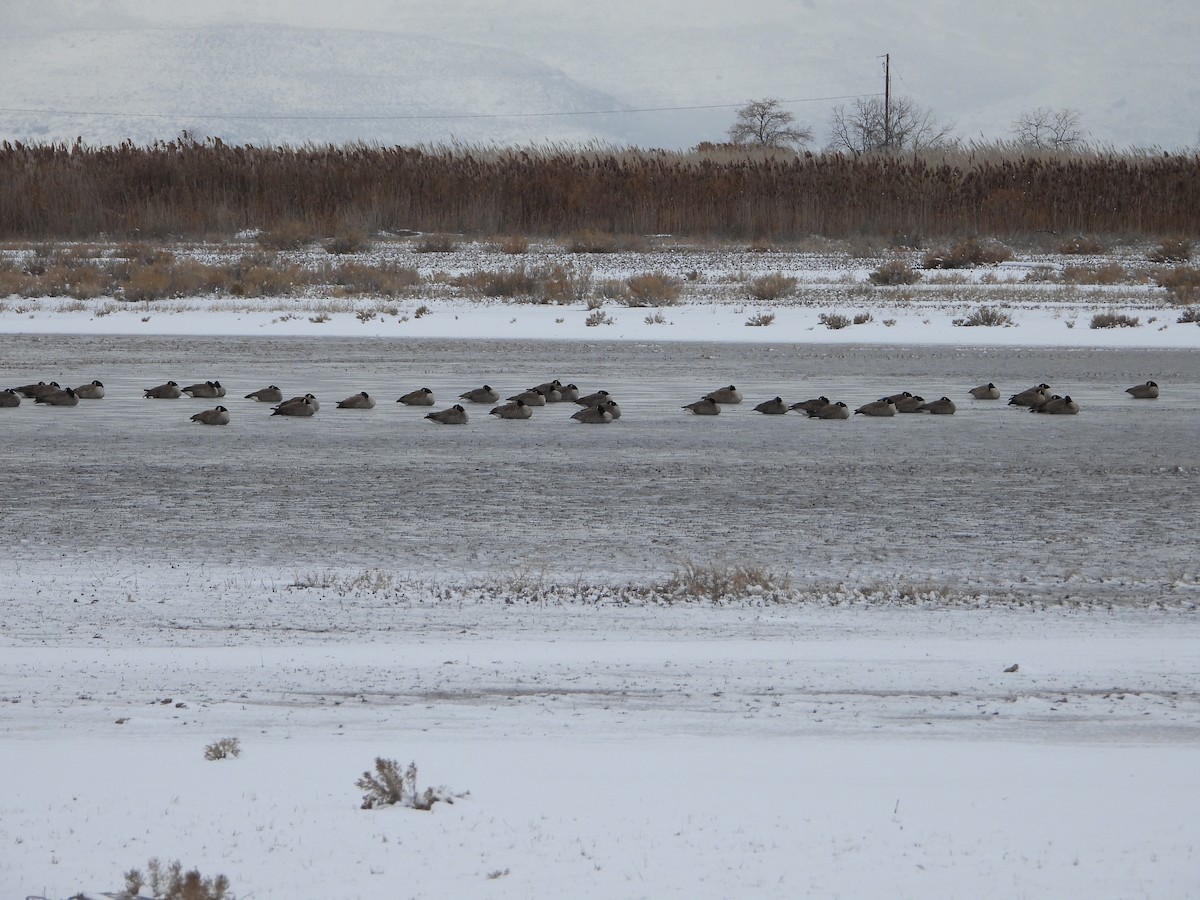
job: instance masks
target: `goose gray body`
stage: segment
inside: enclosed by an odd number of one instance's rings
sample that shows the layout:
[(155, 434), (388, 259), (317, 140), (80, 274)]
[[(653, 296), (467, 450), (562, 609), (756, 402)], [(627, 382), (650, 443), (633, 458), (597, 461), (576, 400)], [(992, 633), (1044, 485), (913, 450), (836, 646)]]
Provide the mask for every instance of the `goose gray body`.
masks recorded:
[(522, 420), (531, 418), (532, 414), (532, 408), (522, 400), (515, 400), (493, 408), (489, 414), (504, 419)]
[(272, 416), (313, 417), (317, 411), (316, 405), (306, 397), (298, 397), (286, 401), (273, 409)]
[(925, 403), (920, 406), (920, 411), (927, 412), (934, 415), (953, 415), (956, 410), (956, 406), (949, 397), (944, 396), (939, 399)]
[(576, 402), (580, 395), (580, 390), (575, 384), (571, 383), (564, 386), (559, 386), (558, 391), (561, 398), (561, 402)]
[(80, 399), (91, 400), (95, 400), (102, 399), (105, 395), (105, 389), (103, 384), (96, 379), (91, 382), (74, 388), (75, 393)]
[(180, 392), (194, 398), (210, 399), (225, 396), (225, 389), (220, 385), (219, 381), (206, 381), (206, 382), (190, 385), (186, 387), (180, 388)]
[(573, 402), (582, 406), (594, 406), (604, 402), (610, 398), (610, 393), (606, 390), (599, 390), (585, 396), (576, 397)]
[(5, 389), (0, 392), (0, 408), (10, 408), (19, 406), (21, 402), (21, 397), (14, 389)]
[(596, 405), (606, 410), (610, 414), (613, 422), (621, 417), (622, 412), (618, 404), (615, 400), (610, 399)]
[(1131, 395), (1135, 399), (1157, 399), (1159, 396), (1159, 386), (1153, 381), (1147, 381), (1146, 383), (1137, 385), (1126, 389), (1126, 393)]
[(1040, 386), (1027, 389), (1011, 396), (1008, 403), (1015, 406), (1034, 407), (1041, 405), (1048, 399), (1047, 391), (1047, 387)]
[(182, 396), (182, 392), (176, 382), (172, 381), (168, 381), (167, 383), (145, 390), (145, 397), (152, 399), (177, 399)]
[(849, 419), (851, 415), (849, 408), (844, 402), (838, 401), (839, 402), (829, 404), (817, 409), (807, 411), (807, 417), (812, 418), (828, 420)]
[(586, 424), (607, 424), (612, 422), (612, 414), (602, 406), (583, 408), (573, 414), (571, 418), (576, 421)]
[(969, 392), (975, 399), (986, 400), (992, 400), (999, 399), (1001, 395), (1000, 391), (993, 383), (989, 383), (972, 388)]
[(457, 404), (444, 410), (427, 414), (425, 418), (441, 424), (452, 425), (465, 425), (468, 421), (468, 416), (466, 411), (461, 405)]
[(896, 415), (897, 408), (895, 402), (887, 397), (864, 405), (855, 410), (855, 415), (861, 414), (865, 416), (874, 417), (891, 417)]
[(718, 415), (721, 411), (721, 407), (719, 403), (709, 397), (705, 397), (690, 404), (685, 405), (681, 408), (688, 410), (697, 415), (705, 415), (709, 416)]
[(252, 399), (257, 402), (272, 403), (279, 403), (283, 402), (283, 395), (281, 389), (275, 385), (270, 386), (245, 395), (245, 399)]
[(895, 405), (898, 413), (909, 414), (920, 412), (925, 402), (922, 396), (916, 395), (904, 397), (897, 401)]
[(728, 386), (720, 388), (705, 395), (706, 399), (710, 399), (719, 404), (737, 404), (742, 402), (743, 396), (733, 384)]
[(482, 387), (470, 390), (459, 395), (459, 399), (474, 403), (497, 403), (500, 399), (499, 393), (485, 383)]
[(206, 410), (191, 416), (191, 421), (206, 425), (227, 425), (230, 421), (230, 415), (227, 409), (223, 406), (218, 406), (212, 409)]
[(79, 404), (79, 399), (72, 387), (54, 391), (41, 393), (34, 398), (34, 402), (38, 404), (57, 406), (75, 406)]
[(556, 379), (535, 386), (530, 390), (538, 390), (548, 395), (553, 391), (558, 391), (562, 385), (561, 380)]
[(765, 401), (755, 406), (754, 411), (769, 415), (782, 415), (787, 412), (788, 407), (781, 397), (777, 396), (771, 400)]
[(547, 402), (547, 394), (542, 388), (532, 388), (507, 398), (510, 401), (520, 400), (531, 406), (545, 406)]
[(359, 409), (363, 410), (372, 409), (376, 406), (376, 400), (364, 391), (351, 396), (337, 403), (337, 408), (350, 409)]
[(304, 395), (291, 398), (287, 401), (283, 405), (299, 403), (301, 401), (307, 400), (312, 407), (314, 413), (319, 411), (320, 407), (320, 404), (317, 398), (311, 393), (308, 393)]
[(17, 388), (14, 390), (29, 399), (35, 399), (40, 395), (56, 391), (61, 390), (59, 383), (53, 381), (49, 383), (41, 382), (34, 384), (29, 384)]
[(1068, 395), (1060, 397), (1055, 396), (1043, 404), (1031, 409), (1031, 412), (1043, 414), (1058, 415), (1074, 415), (1078, 413), (1079, 407), (1077, 403)]
[(823, 395), (819, 397), (795, 403), (788, 408), (794, 411), (808, 412), (822, 408), (830, 403), (829, 399)]
[(434, 405), (435, 401), (433, 393), (431, 389), (426, 387), (406, 393), (396, 401), (406, 405), (415, 406), (430, 406)]
[(915, 396), (910, 392), (904, 391), (881, 398), (880, 402), (889, 402), (896, 406), (902, 400)]

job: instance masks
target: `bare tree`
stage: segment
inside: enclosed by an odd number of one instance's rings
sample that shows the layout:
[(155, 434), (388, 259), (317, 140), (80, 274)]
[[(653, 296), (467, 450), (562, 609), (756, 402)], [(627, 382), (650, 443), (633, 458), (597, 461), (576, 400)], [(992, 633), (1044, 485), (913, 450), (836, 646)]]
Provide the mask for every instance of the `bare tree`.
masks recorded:
[(1052, 109), (1048, 107), (1039, 107), (1024, 112), (1011, 126), (1011, 130), (1019, 143), (1034, 149), (1046, 149), (1058, 151), (1074, 149), (1086, 142), (1087, 132), (1080, 126), (1080, 116), (1079, 111), (1069, 108)]
[(736, 120), (727, 133), (731, 142), (738, 144), (753, 144), (775, 147), (799, 147), (812, 141), (813, 133), (810, 127), (796, 125), (793, 114), (782, 108), (779, 100), (769, 98), (750, 102), (736, 111)]
[(849, 152), (855, 155), (880, 152), (918, 151), (950, 146), (955, 143), (951, 125), (938, 122), (930, 111), (923, 109), (907, 98), (894, 98), (887, 111), (881, 97), (857, 98), (851, 107), (839, 106), (834, 109), (830, 122), (831, 138), (828, 149), (838, 152)]

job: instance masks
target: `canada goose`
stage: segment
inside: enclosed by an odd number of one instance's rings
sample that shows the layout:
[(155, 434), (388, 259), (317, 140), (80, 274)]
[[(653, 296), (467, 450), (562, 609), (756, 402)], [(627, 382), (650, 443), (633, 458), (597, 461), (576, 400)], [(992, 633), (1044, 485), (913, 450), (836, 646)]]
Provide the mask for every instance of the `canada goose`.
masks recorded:
[(603, 408), (610, 414), (613, 422), (621, 417), (622, 412), (617, 402), (610, 399), (597, 405)]
[(558, 391), (561, 396), (561, 402), (574, 402), (578, 400), (580, 394), (579, 389), (575, 384), (572, 383), (567, 385), (558, 387)]
[(80, 399), (95, 400), (102, 399), (105, 395), (104, 385), (99, 380), (94, 380), (90, 383), (74, 388), (75, 393)]
[(186, 394), (193, 398), (203, 398), (208, 399), (220, 397), (224, 395), (224, 389), (218, 381), (205, 381), (207, 382), (194, 384), (180, 389), (181, 393)]
[(1024, 390), (1010, 397), (1009, 405), (1032, 407), (1039, 405), (1045, 402), (1048, 396), (1046, 392), (1050, 387), (1047, 385), (1041, 385)]
[(891, 417), (895, 415), (897, 410), (895, 402), (888, 398), (884, 398), (864, 405), (855, 410), (855, 414), (861, 414), (871, 417)]
[(166, 383), (149, 389), (145, 389), (145, 397), (153, 399), (177, 399), (181, 397), (182, 393), (176, 382), (172, 381)]
[(212, 409), (203, 411), (190, 417), (192, 422), (198, 422), (205, 425), (227, 425), (230, 421), (230, 416), (228, 410), (223, 406), (219, 405)]
[(807, 411), (807, 415), (811, 418), (832, 420), (839, 419), (849, 419), (851, 415), (849, 408), (844, 402), (839, 401), (814, 410)]
[(819, 397), (795, 403), (789, 407), (790, 410), (806, 412), (822, 408), (830, 403), (829, 399), (823, 395)]
[(485, 384), (480, 388), (473, 389), (459, 395), (459, 399), (465, 400), (475, 403), (494, 403), (498, 402), (500, 398), (498, 392), (493, 389), (489, 385)]
[(784, 415), (787, 411), (788, 407), (781, 397), (777, 396), (774, 399), (762, 402), (755, 407), (755, 411), (769, 415)]
[(612, 422), (612, 415), (602, 406), (583, 408), (572, 415), (571, 418), (576, 421), (586, 424), (606, 424)]
[(429, 388), (425, 387), (407, 393), (395, 401), (406, 405), (425, 406), (430, 406), (434, 405), (435, 401), (433, 393)]
[(468, 416), (466, 410), (460, 405), (456, 404), (454, 406), (444, 410), (427, 414), (425, 418), (442, 424), (455, 425), (465, 425), (468, 421)]
[(937, 400), (922, 404), (918, 410), (927, 412), (933, 415), (953, 415), (956, 410), (956, 406), (949, 397), (944, 396)]
[(923, 397), (919, 395), (913, 395), (908, 397), (904, 397), (898, 400), (895, 405), (898, 413), (910, 414), (920, 412), (922, 406), (925, 402)]
[(992, 400), (999, 399), (1001, 395), (999, 390), (992, 382), (974, 388), (969, 391), (970, 395), (976, 399), (985, 400)]
[(912, 397), (912, 393), (908, 391), (903, 391), (881, 398), (880, 402), (888, 402), (894, 405), (898, 404), (902, 400)]
[(610, 398), (610, 393), (606, 390), (599, 390), (591, 394), (576, 398), (572, 401), (582, 406), (594, 406), (605, 401)]
[(529, 419), (532, 415), (532, 408), (522, 400), (515, 400), (496, 407), (491, 410), (489, 414), (504, 419)]
[(21, 401), (21, 397), (14, 389), (5, 389), (0, 392), (0, 408), (8, 408), (20, 406)]
[(545, 406), (547, 402), (547, 394), (542, 388), (538, 387), (527, 390), (507, 398), (510, 401), (521, 400), (531, 406)]
[(80, 400), (72, 388), (67, 388), (54, 391), (41, 393), (34, 398), (35, 403), (40, 404), (58, 406), (76, 406)]
[(270, 386), (245, 395), (245, 399), (252, 399), (258, 402), (271, 403), (281, 403), (283, 400), (283, 395), (281, 389), (275, 385)]
[(726, 387), (720, 388), (705, 395), (707, 399), (710, 399), (719, 404), (737, 404), (742, 402), (743, 396), (733, 384)]
[(53, 381), (49, 383), (41, 382), (35, 385), (31, 384), (16, 388), (17, 392), (22, 394), (27, 398), (36, 400), (39, 396), (61, 390), (61, 387), (58, 382)]
[(1127, 388), (1125, 392), (1129, 394), (1136, 399), (1157, 399), (1159, 395), (1159, 388), (1155, 381), (1147, 381), (1146, 383)]
[(705, 397), (700, 400), (694, 402), (683, 406), (683, 409), (692, 411), (696, 415), (714, 416), (719, 414), (721, 410), (720, 404), (709, 397)]
[(317, 411), (316, 405), (307, 396), (288, 400), (273, 409), (272, 415), (303, 417), (313, 417)]
[(1068, 395), (1060, 397), (1056, 396), (1045, 403), (1031, 409), (1032, 412), (1039, 413), (1057, 415), (1074, 415), (1078, 413), (1079, 407), (1077, 403)]
[(539, 390), (546, 394), (550, 394), (553, 391), (558, 391), (562, 385), (561, 380), (555, 379), (554, 380), (537, 385), (530, 390)]
[(376, 402), (374, 398), (369, 396), (370, 395), (364, 391), (340, 401), (336, 404), (336, 408), (353, 409), (372, 409), (376, 406)]
[(313, 409), (313, 413), (318, 412), (320, 408), (320, 404), (316, 397), (310, 393), (304, 394), (306, 395), (294, 397), (284, 402), (287, 404), (298, 403), (303, 400), (307, 400)]

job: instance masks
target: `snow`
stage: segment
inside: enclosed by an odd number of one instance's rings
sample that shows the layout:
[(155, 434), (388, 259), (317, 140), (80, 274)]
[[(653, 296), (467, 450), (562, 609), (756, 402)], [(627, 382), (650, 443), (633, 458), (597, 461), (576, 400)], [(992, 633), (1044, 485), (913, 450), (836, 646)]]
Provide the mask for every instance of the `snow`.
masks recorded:
[[(1007, 304), (1015, 328), (953, 327), (978, 297), (844, 298), (817, 279), (797, 302), (763, 306), (703, 297), (662, 311), (669, 324), (646, 324), (654, 310), (605, 306), (617, 324), (588, 328), (585, 309), (414, 295), (394, 314), (358, 317), (381, 300), (236, 301), (199, 297), (144, 305), (10, 298), (0, 305), (0, 373), (5, 379), (85, 370), (103, 376), (110, 396), (73, 410), (1, 409), (6, 560), (0, 583), (0, 894), (53, 898), (120, 890), (124, 872), (156, 858), (228, 877), (236, 897), (1091, 897), (1200, 897), (1195, 811), (1200, 805), (1200, 631), (1194, 550), (1198, 330), (1148, 293), (1123, 292), (1111, 308), (1141, 317), (1140, 328), (1090, 330), (1096, 298), (1024, 296)], [(419, 373), (441, 397), (482, 371), (559, 374), (572, 358), (619, 391), (627, 415), (600, 435), (543, 414), (513, 428), (488, 420), (458, 431), (410, 426), (401, 407), (280, 425), (240, 395), (271, 371), (313, 385), (325, 400), (386, 379), (388, 391)], [(747, 394), (824, 379), (851, 398), (902, 378), (949, 388), (982, 367), (1007, 383), (1035, 374), (1078, 386), (1084, 410), (1068, 423), (968, 401), (951, 421), (846, 422), (843, 430), (734, 410), (709, 423), (660, 415), (664, 397), (735, 368)], [(684, 599), (660, 587), (665, 553), (698, 560), (715, 548), (790, 572), (795, 587), (714, 600)], [(187, 429), (192, 404), (137, 400), (137, 387), (154, 374), (211, 367), (231, 386), (233, 426)], [(418, 784), (467, 794), (450, 806), (363, 810), (355, 780), (380, 756), (418, 765)], [(1132, 402), (1120, 388), (1167, 368), (1162, 401)], [(831, 332), (817, 316), (871, 310), (874, 322)], [(240, 757), (209, 762), (205, 745), (237, 736)], [(750, 314), (768, 309), (778, 317), (769, 327), (744, 327)], [(463, 493), (488, 498), (480, 509), (453, 505)], [(691, 481), (711, 483), (701, 503)]]

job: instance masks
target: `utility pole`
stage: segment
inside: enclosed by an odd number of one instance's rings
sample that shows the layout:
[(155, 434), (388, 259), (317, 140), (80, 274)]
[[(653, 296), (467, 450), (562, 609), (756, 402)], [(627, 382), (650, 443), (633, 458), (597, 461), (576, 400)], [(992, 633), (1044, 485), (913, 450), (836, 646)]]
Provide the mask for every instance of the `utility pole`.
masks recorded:
[(884, 55), (885, 63), (885, 80), (884, 103), (884, 147), (890, 151), (892, 143), (890, 104), (890, 53)]

